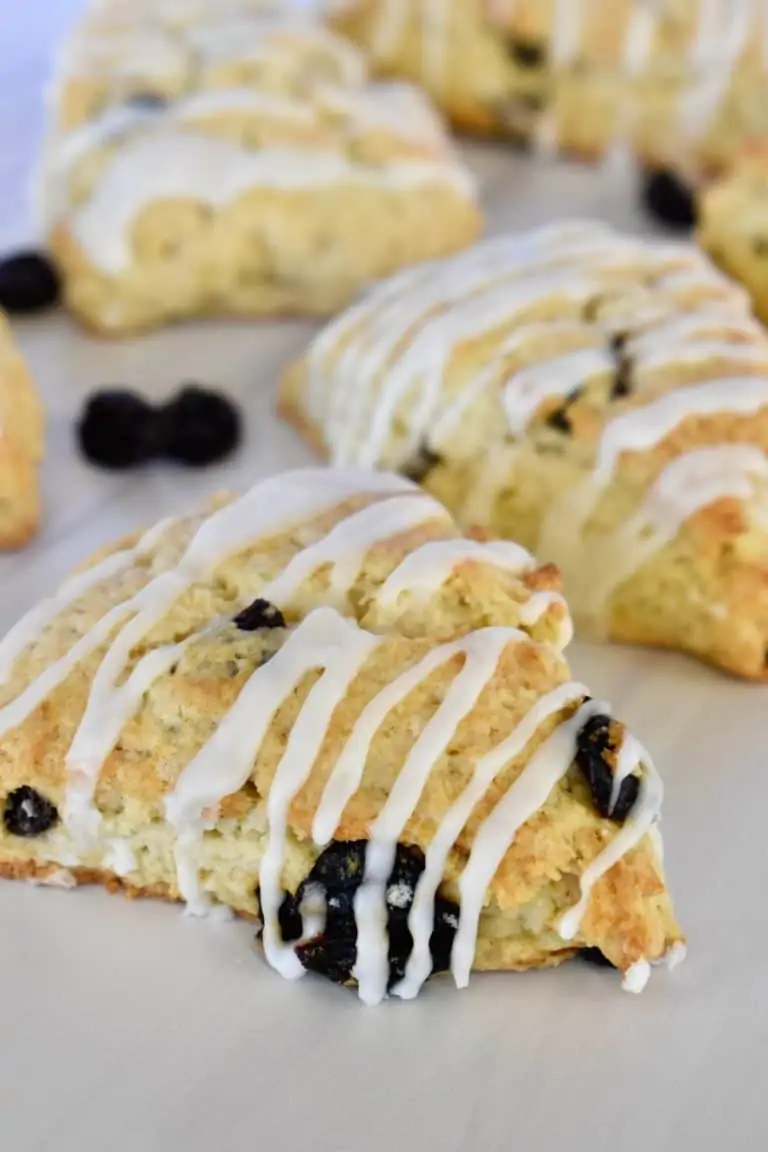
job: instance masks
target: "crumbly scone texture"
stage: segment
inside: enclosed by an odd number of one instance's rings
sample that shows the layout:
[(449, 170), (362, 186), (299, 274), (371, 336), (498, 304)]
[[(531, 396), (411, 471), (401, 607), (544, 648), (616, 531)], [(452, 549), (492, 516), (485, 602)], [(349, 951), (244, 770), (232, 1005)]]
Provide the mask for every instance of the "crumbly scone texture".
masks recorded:
[(729, 275), (743, 284), (751, 296), (755, 311), (764, 323), (768, 323), (768, 147), (764, 142), (752, 145), (742, 153), (730, 171), (715, 181), (703, 186), (698, 199), (698, 241), (716, 263)]
[(11, 549), (23, 546), (33, 537), (39, 526), (41, 511), (39, 468), (43, 455), (43, 412), (32, 377), (24, 360), (14, 342), (10, 324), (0, 311), (0, 547)]
[(768, 340), (742, 289), (726, 278), (695, 248), (625, 238), (596, 223), (572, 222), (487, 242), (461, 257), (381, 285), (319, 335), (306, 358), (288, 370), (282, 382), (280, 408), (332, 461), (398, 468), (421, 480), (463, 522), (515, 539), (561, 568), (576, 624), (596, 636), (685, 650), (738, 675), (757, 680), (768, 679), (768, 513), (765, 452), (768, 447)]
[(475, 240), (482, 225), (472, 180), (454, 152), (440, 118), (422, 92), (405, 83), (368, 83), (364, 58), (354, 46), (306, 16), (281, 14), (276, 5), (253, 2), (234, 5), (196, 4), (183, 11), (171, 0), (149, 5), (106, 4), (89, 14), (64, 49), (54, 87), (52, 124), (40, 167), (38, 200), (49, 244), (63, 272), (66, 300), (79, 319), (97, 332), (119, 336), (192, 315), (264, 316), (297, 313), (326, 316), (340, 309), (366, 284), (405, 265), (454, 252)]
[[(437, 895), (451, 906), (461, 904), (461, 876), (486, 821), (528, 771), (536, 776), (536, 754), (584, 706), (587, 690), (571, 683), (562, 650), (571, 632), (555, 569), (539, 566), (521, 549), (463, 537), (448, 513), (424, 491), (399, 477), (312, 469), (265, 482), (237, 501), (223, 495), (209, 507), (107, 548), (0, 644), (3, 683), (0, 712), (0, 873), (64, 886), (95, 881), (132, 894), (221, 903), (243, 915), (258, 917), (262, 864), (269, 849), (280, 890), (292, 898), (326, 852), (358, 851), (412, 760), (429, 769), (397, 838), (406, 860), (425, 852), (485, 756), (525, 723), (535, 705), (541, 715), (515, 753), (502, 760), (448, 850)], [(635, 834), (591, 889), (575, 936), (563, 939), (557, 921), (578, 900), (580, 878), (617, 836), (631, 833), (633, 816), (610, 805), (611, 785), (627, 732), (597, 704), (600, 719), (592, 745), (575, 729), (555, 757), (557, 772), (517, 834), (502, 828), (504, 848), (483, 889), (474, 961), (475, 968), (520, 969), (557, 963), (592, 946), (622, 970), (665, 957), (682, 938), (665, 884), (657, 829)], [(313, 824), (351, 743), (358, 749), (360, 775), (325, 842)], [(317, 950), (323, 956), (349, 944), (331, 913), (334, 878), (328, 886), (329, 920)], [(425, 731), (448, 709), (450, 725), (424, 761)], [(484, 667), (461, 707), (458, 680), (478, 663)], [(639, 753), (631, 784), (642, 793), (651, 769)], [(358, 733), (367, 713), (386, 703), (361, 746)], [(336, 692), (321, 723), (313, 710), (325, 691)], [(345, 677), (338, 670), (362, 644)], [(247, 749), (235, 779), (231, 763)], [(229, 728), (240, 708), (240, 729)], [(286, 801), (281, 835), (280, 796)]]
[(667, 0), (653, 5), (634, 0), (428, 0), (326, 0), (330, 23), (368, 50), (379, 72), (418, 79), (457, 125), (466, 129), (503, 135), (522, 144), (535, 142), (546, 148), (558, 147), (585, 157), (597, 156), (617, 143), (631, 143), (650, 165), (678, 164), (684, 155), (688, 169), (721, 168), (743, 141), (765, 126), (766, 59), (764, 53), (760, 6), (745, 0), (719, 0), (705, 5), (697, 0)]

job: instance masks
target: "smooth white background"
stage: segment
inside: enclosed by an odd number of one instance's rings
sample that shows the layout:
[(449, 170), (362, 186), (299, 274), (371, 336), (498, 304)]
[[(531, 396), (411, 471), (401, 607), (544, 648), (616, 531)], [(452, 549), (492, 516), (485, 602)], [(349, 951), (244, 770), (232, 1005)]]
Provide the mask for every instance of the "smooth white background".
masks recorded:
[[(68, 893), (0, 883), (0, 1149), (4, 1152), (226, 1152), (243, 1149), (326, 1152), (575, 1150), (579, 1152), (673, 1152), (686, 1142), (703, 1152), (763, 1150), (768, 1146), (768, 998), (764, 978), (768, 939), (766, 856), (768, 690), (736, 683), (680, 657), (575, 644), (574, 670), (608, 698), (652, 748), (668, 782), (664, 831), (669, 875), (690, 940), (690, 960), (674, 974), (658, 972), (641, 998), (622, 993), (615, 975), (575, 963), (550, 973), (476, 978), (460, 995), (445, 981), (430, 985), (421, 1001), (365, 1010), (351, 994), (312, 979), (290, 986), (265, 967), (247, 926), (192, 922), (172, 908), (149, 902), (134, 904), (89, 889)], [(269, 472), (309, 460), (309, 453), (272, 415), (274, 382), (281, 366), (304, 346), (312, 328), (305, 324), (185, 326), (119, 345), (85, 338), (63, 314), (16, 325), (49, 410), (45, 528), (26, 553), (0, 559), (0, 625), (6, 626), (82, 556), (105, 539), (190, 504), (217, 487), (246, 484)], [(123, 476), (100, 473), (79, 460), (73, 445), (73, 420), (87, 392), (101, 384), (127, 384), (159, 398), (190, 376), (221, 387), (241, 398), (247, 418), (247, 444), (235, 460), (213, 471), (190, 473), (164, 467)], [(31, 234), (24, 212), (24, 179), (35, 150), (47, 53), (76, 6), (63, 0), (37, 0), (20, 10), (3, 2), (0, 17), (0, 240), (6, 248)], [(568, 215), (596, 214), (638, 231), (631, 175), (530, 162), (499, 148), (473, 146), (466, 151), (481, 178), (494, 229)]]

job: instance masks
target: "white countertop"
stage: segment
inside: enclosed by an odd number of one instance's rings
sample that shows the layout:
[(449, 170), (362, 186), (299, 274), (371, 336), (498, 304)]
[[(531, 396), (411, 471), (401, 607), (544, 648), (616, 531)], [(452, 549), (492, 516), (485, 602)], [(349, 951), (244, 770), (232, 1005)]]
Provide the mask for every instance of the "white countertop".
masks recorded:
[[(768, 1147), (768, 1102), (762, 1080), (768, 1054), (768, 996), (762, 975), (768, 948), (765, 812), (768, 808), (768, 689), (739, 684), (680, 656), (574, 644), (574, 672), (609, 700), (651, 748), (666, 779), (665, 835), (669, 876), (691, 947), (688, 962), (673, 974), (658, 972), (641, 998), (622, 993), (615, 974), (576, 963), (545, 973), (476, 977), (461, 995), (447, 981), (433, 982), (419, 1002), (364, 1009), (352, 994), (313, 979), (285, 984), (253, 949), (251, 926), (197, 922), (160, 903), (131, 903), (85, 888), (72, 894), (0, 883), (0, 1149), (4, 1152), (297, 1152), (438, 1152), (555, 1152), (677, 1152), (685, 1140), (702, 1152), (747, 1152)], [(7, 626), (81, 557), (108, 538), (194, 503), (206, 493), (309, 460), (309, 452), (272, 414), (275, 381), (281, 366), (307, 342), (310, 324), (192, 324), (121, 344), (84, 337), (62, 313), (15, 325), (49, 410), (45, 527), (39, 539), (24, 553), (0, 558), (0, 625)], [(188, 377), (222, 387), (240, 398), (247, 415), (247, 443), (236, 459), (210, 471), (188, 472), (163, 466), (118, 477), (89, 468), (74, 452), (73, 422), (86, 394), (102, 384), (124, 384), (160, 397)], [(7, 246), (27, 237), (22, 182), (34, 150), (47, 41), (65, 25), (76, 5), (66, 0), (35, 0), (0, 17), (0, 239)], [(500, 148), (474, 146), (466, 150), (484, 185), (494, 229), (569, 215), (595, 215), (640, 231), (629, 176), (529, 161)]]

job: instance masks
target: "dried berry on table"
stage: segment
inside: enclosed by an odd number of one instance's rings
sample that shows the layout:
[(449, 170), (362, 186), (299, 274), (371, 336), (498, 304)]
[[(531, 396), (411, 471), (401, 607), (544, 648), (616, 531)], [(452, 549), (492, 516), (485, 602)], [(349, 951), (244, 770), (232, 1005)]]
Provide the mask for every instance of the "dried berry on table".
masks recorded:
[(657, 220), (676, 229), (689, 230), (695, 226), (697, 219), (694, 191), (672, 172), (664, 170), (648, 172), (644, 175), (641, 190), (641, 200), (647, 211)]
[(156, 454), (156, 414), (151, 405), (136, 393), (126, 390), (105, 390), (95, 394), (88, 400), (77, 428), (79, 443), (83, 453), (91, 462), (110, 469), (128, 469), (145, 462)]
[(42, 253), (26, 250), (0, 260), (0, 308), (11, 314), (20, 314), (41, 311), (57, 303), (61, 289), (60, 277), (53, 263)]
[(155, 458), (166, 457), (189, 465), (202, 466), (221, 460), (232, 452), (241, 440), (241, 416), (235, 404), (220, 393), (191, 384), (185, 386), (163, 406), (155, 407), (136, 393), (126, 390), (105, 390), (96, 393), (88, 399), (77, 429), (81, 451), (90, 461), (103, 467), (117, 469), (134, 467)]
[(241, 437), (241, 419), (239, 411), (233, 402), (219, 392), (193, 384), (187, 384), (160, 410), (162, 454), (187, 464), (199, 466), (217, 461), (229, 455), (239, 444)]

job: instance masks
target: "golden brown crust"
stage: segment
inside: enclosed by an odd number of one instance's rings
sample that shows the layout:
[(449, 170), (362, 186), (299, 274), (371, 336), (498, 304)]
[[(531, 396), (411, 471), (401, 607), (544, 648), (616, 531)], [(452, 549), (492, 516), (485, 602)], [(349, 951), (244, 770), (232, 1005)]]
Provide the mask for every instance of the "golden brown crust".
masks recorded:
[[(280, 478), (248, 497), (248, 506), (217, 501), (203, 514), (178, 519), (150, 544), (138, 533), (99, 553), (81, 571), (92, 583), (21, 649), (0, 698), (0, 873), (10, 877), (97, 884), (170, 899), (190, 898), (182, 826), (172, 823), (168, 804), (184, 795), (185, 771), (247, 692), (258, 692), (242, 740), (246, 740), (288, 644), (301, 653), (301, 638), (330, 627), (342, 647), (355, 636), (372, 645), (318, 733), (306, 776), (289, 799), (281, 875), (283, 889), (293, 894), (310, 875), (324, 848), (313, 839), (317, 814), (353, 730), (399, 678), (427, 662), (397, 703), (391, 702), (369, 739), (360, 778), (334, 823), (333, 842), (364, 842), (422, 734), (464, 672), (471, 652), (499, 645), (465, 712), (458, 713), (449, 746), (435, 758), (398, 840), (425, 852), (448, 812), (470, 783), (477, 765), (524, 722), (533, 706), (552, 700), (522, 746), (478, 797), (446, 860), (441, 888), (443, 899), (457, 901), (461, 876), (485, 822), (549, 738), (577, 713), (585, 691), (568, 683), (568, 669), (559, 649), (569, 633), (556, 570), (521, 559), (522, 569), (495, 560), (494, 544), (467, 549), (449, 517), (414, 488), (391, 478), (392, 494), (366, 492), (366, 476), (315, 471)], [(575, 941), (561, 939), (552, 926), (578, 899), (579, 877), (613, 839), (619, 825), (598, 812), (587, 784), (566, 755), (563, 776), (539, 810), (518, 829), (488, 885), (480, 919), (475, 967), (515, 969), (560, 963), (580, 947), (597, 946), (622, 970), (642, 960), (662, 958), (680, 938), (655, 843), (646, 835), (596, 882)], [(179, 593), (135, 644), (118, 681), (129, 684), (145, 663), (182, 643), (124, 715), (115, 744), (96, 762), (90, 813), (97, 818), (98, 834), (83, 832), (76, 733), (94, 699), (94, 679), (108, 648), (103, 642), (60, 675), (23, 716), (19, 702), (78, 642), (82, 647), (108, 611), (146, 589), (178, 566), (193, 537), (213, 516), (253, 515), (259, 506), (273, 510), (292, 485), (313, 503), (324, 485), (352, 484), (346, 497), (329, 495), (325, 510), (288, 519), (264, 536), (255, 531), (244, 550), (220, 557), (210, 574)], [(211, 829), (193, 840), (194, 870), (203, 892), (242, 915), (257, 916), (260, 866), (274, 830), (268, 806), (289, 742), (327, 658), (315, 655), (277, 702), (238, 787), (218, 785), (220, 760), (211, 760), (211, 785), (222, 790), (208, 808)], [(238, 628), (231, 620), (294, 563), (305, 575), (278, 599), (287, 627)], [(57, 808), (60, 817), (42, 832), (24, 836), (14, 829), (26, 787)], [(347, 538), (360, 517), (368, 527), (392, 521), (393, 527), (363, 547), (356, 572), (343, 548), (334, 562), (327, 541)], [(382, 594), (388, 580), (412, 561), (418, 570), (393, 599)], [(431, 569), (424, 559), (447, 547), (457, 553), (422, 589)], [(613, 752), (625, 736), (621, 724), (610, 727)], [(615, 772), (616, 755), (606, 753), (603, 772)], [(94, 735), (98, 744), (103, 727), (96, 713)], [(117, 643), (121, 625), (115, 622), (109, 643)]]

